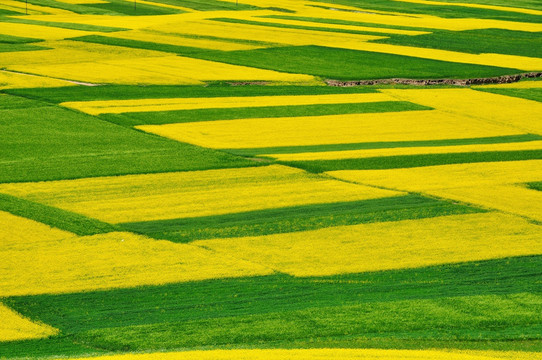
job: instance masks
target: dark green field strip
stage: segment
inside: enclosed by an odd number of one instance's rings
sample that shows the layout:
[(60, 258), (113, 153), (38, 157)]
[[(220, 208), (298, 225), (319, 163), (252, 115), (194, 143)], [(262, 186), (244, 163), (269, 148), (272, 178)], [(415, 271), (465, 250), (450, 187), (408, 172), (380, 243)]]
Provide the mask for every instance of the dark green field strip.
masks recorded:
[(0, 34), (0, 44), (19, 44), (32, 43), (44, 41), (41, 39), (24, 37), (14, 36), (10, 35)]
[(403, 35), (392, 35), (390, 38), (370, 41), (370, 42), (398, 45), (447, 50), (478, 54), (483, 53), (493, 53), (515, 55), (533, 57), (542, 57), (542, 32), (537, 33), (499, 29), (476, 29), (478, 30), (454, 31), (435, 31), (430, 34), (413, 36)]
[(152, 221), (120, 224), (119, 226), (133, 232), (141, 233), (159, 239), (165, 239), (177, 242), (186, 242), (202, 239), (255, 236), (311, 230), (333, 226), (350, 225), (365, 223), (427, 218), (447, 215), (483, 212), (483, 210), (415, 195), (408, 195), (396, 197), (337, 203), (298, 206), (205, 217)]
[(137, 99), (170, 98), (217, 97), (281, 96), (288, 95), (315, 95), (338, 94), (369, 93), (376, 93), (377, 89), (366, 87), (339, 87), (317, 86), (236, 86), (169, 86), (165, 85), (137, 86), (108, 85), (95, 87), (77, 86), (54, 88), (11, 89), (2, 91), (6, 93), (56, 103), (72, 101), (116, 100)]
[(66, 10), (79, 14), (114, 15), (130, 15), (134, 16), (143, 15), (159, 15), (184, 13), (184, 11), (177, 9), (168, 8), (146, 4), (138, 3), (135, 10), (133, 3), (122, 0), (106, 0), (106, 3), (84, 4), (71, 4), (59, 1), (51, 0), (28, 0), (29, 5), (30, 4)]
[(383, 31), (380, 33), (372, 31), (368, 31), (345, 29), (340, 29), (336, 28), (310, 25), (302, 25), (286, 24), (270, 22), (258, 21), (241, 19), (229, 18), (213, 18), (208, 20), (210, 20), (229, 23), (251, 25), (275, 28), (296, 29), (303, 30), (318, 31), (338, 33), (352, 34), (363, 35), (374, 35), (389, 36), (389, 34)]
[(335, 160), (323, 160), (278, 162), (286, 165), (301, 168), (316, 173), (339, 170), (359, 170), (382, 169), (407, 168), (429, 166), (453, 164), (485, 162), (512, 161), (542, 159), (542, 150), (524, 150), (520, 151), (495, 151), (463, 153), (435, 154), (431, 154), (392, 156)]
[(10, 10), (4, 9), (0, 9), (0, 21), (5, 21), (3, 20), (8, 18), (3, 16), (23, 15), (23, 12), (18, 12)]
[(147, 124), (157, 125), (161, 124), (195, 122), (203, 121), (226, 120), (253, 118), (264, 118), (331, 115), (391, 112), (423, 110), (430, 110), (431, 108), (408, 102), (375, 102), (370, 103), (330, 104), (299, 105), (291, 106), (275, 106), (259, 107), (229, 108), (225, 109), (219, 108), (212, 108), (193, 110), (165, 111), (116, 114), (102, 114), (99, 118), (124, 126), (133, 126)]
[[(541, 306), (542, 302), (542, 256), (532, 256), (410, 269), (312, 278), (296, 278), (284, 275), (233, 279), (226, 279), (73, 294), (28, 296), (3, 299), (5, 303), (24, 315), (59, 328), (64, 335), (72, 336), (85, 344), (111, 350), (148, 350), (190, 348), (206, 346), (237, 347), (292, 347), (328, 346), (347, 347), (360, 343), (399, 348), (424, 347), (436, 342), (445, 342), (466, 348), (498, 347), (542, 350)], [(501, 340), (524, 340), (501, 344)]]
[(528, 187), (535, 190), (542, 191), (542, 182), (532, 182), (527, 184)]
[(236, 51), (220, 51), (124, 39), (94, 35), (90, 35), (71, 39), (79, 41), (160, 51), (206, 60), (278, 71), (313, 75), (329, 78), (347, 80), (379, 79), (400, 77), (405, 78), (421, 78), (425, 79), (440, 78), (454, 78), (491, 77), (518, 73), (520, 70), (478, 65), (440, 61), (399, 55), (316, 46), (295, 46)]
[(542, 102), (542, 88), (525, 89), (501, 88), (475, 88), (475, 90), (487, 92), (496, 94), (522, 98), (535, 101)]
[(249, 10), (262, 9), (258, 7), (241, 3), (235, 3), (226, 1), (212, 0), (152, 0), (152, 2), (165, 4), (184, 7), (193, 9), (199, 11), (209, 11), (232, 10)]
[(49, 48), (32, 44), (14, 44), (0, 43), (0, 53), (3, 52), (13, 52), (26, 51), (45, 50), (49, 49)]
[[(537, 0), (515, 0), (512, 2), (509, 0), (469, 0), (468, 3), (473, 4), (477, 4), (499, 6), (512, 7), (530, 9), (538, 10), (542, 10), (542, 4)], [(440, 0), (448, 3), (464, 3), (464, 0)]]
[(75, 213), (23, 199), (0, 193), (0, 211), (5, 211), (15, 215), (31, 219), (59, 229), (65, 230), (81, 236), (92, 235), (116, 231), (117, 229), (111, 225), (98, 220), (89, 218)]
[(386, 36), (390, 36), (390, 34), (386, 32), (386, 29), (394, 29), (416, 31), (426, 31), (431, 32), (435, 29), (394, 25), (388, 24), (350, 21), (338, 19), (328, 18), (319, 18), (298, 16), (284, 15), (267, 15), (265, 16), (259, 16), (259, 18), (270, 18), (288, 20), (295, 20), (300, 21), (313, 22), (325, 24), (347, 25), (354, 26), (358, 26), (378, 28), (382, 29), (381, 33), (385, 34)]
[(24, 18), (7, 18), (1, 20), (4, 22), (19, 23), (23, 24), (44, 26), (75, 30), (85, 31), (100, 32), (107, 33), (128, 30), (130, 29), (125, 28), (113, 27), (88, 24), (69, 23), (63, 22), (46, 21), (26, 19)]
[(0, 110), (0, 149), (0, 182), (15, 182), (66, 179), (97, 176), (208, 169), (233, 167), (256, 166), (255, 162), (224, 153), (166, 139), (112, 124), (94, 117), (55, 106), (38, 107), (43, 103), (35, 101), (34, 107), (4, 110)]
[(4, 342), (0, 342), (0, 359), (7, 359), (22, 358), (26, 359), (37, 358), (55, 358), (65, 356), (75, 356), (79, 357), (95, 355), (100, 355), (106, 351), (87, 346), (73, 341), (72, 337), (63, 337), (59, 336), (55, 338), (31, 340)]
[[(318, 0), (321, 4), (332, 8), (335, 4), (345, 5), (365, 10), (371, 10), (397, 12), (408, 14), (431, 15), (444, 18), (463, 18), (486, 19), (493, 19), (523, 22), (529, 22), (538, 23), (542, 22), (541, 16), (520, 13), (508, 11), (504, 11), (449, 5), (433, 5), (394, 1), (384, 0)], [(506, 2), (505, 6), (514, 7), (516, 2)], [(529, 4), (523, 0), (522, 4)], [(495, 5), (493, 1), (488, 4)], [(536, 7), (540, 8), (539, 3)], [(498, 0), (502, 4), (502, 0)]]
[(349, 143), (343, 144), (310, 145), (306, 146), (265, 147), (259, 148), (231, 149), (224, 149), (224, 151), (244, 156), (250, 156), (270, 154), (290, 154), (312, 152), (344, 151), (349, 150), (381, 149), (390, 148), (415, 147), (428, 147), (451, 146), (489, 144), (514, 143), (523, 142), (538, 141), (542, 140), (542, 135), (534, 134), (523, 134), (521, 135), (515, 135), (491, 137), (456, 139), (434, 140), (408, 141), (380, 142)]
[(0, 95), (0, 110), (17, 109), (25, 109), (38, 108), (42, 107), (51, 106), (50, 104), (39, 102), (21, 97)]

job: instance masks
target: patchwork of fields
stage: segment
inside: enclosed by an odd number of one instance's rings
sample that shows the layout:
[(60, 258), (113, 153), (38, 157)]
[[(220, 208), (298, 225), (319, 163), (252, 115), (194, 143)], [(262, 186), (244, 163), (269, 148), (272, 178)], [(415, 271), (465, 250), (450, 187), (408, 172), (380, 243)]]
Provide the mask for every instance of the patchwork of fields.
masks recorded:
[[(542, 360), (542, 80), (542, 3), (533, 0), (157, 0), (5, 0), (0, 2), (0, 359), (135, 359), (208, 360), (278, 359)], [(404, 85), (406, 80), (487, 79), (470, 86), (454, 86), (445, 81), (433, 86)], [(387, 84), (339, 87), (331, 84), (389, 79)]]

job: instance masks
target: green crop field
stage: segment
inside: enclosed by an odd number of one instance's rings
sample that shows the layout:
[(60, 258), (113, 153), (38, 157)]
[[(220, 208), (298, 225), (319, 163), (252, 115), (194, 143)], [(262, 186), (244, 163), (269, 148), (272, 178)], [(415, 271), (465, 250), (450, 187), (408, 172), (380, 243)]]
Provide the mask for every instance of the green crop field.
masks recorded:
[(542, 5), (536, 0), (319, 0), (8, 0), (0, 2), (0, 359), (68, 360), (542, 360)]

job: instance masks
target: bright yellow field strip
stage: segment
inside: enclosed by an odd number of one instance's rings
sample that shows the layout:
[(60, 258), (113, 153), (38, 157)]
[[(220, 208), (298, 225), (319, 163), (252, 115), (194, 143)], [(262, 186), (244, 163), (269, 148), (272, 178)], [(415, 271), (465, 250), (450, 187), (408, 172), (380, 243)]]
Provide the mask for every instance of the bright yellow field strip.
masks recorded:
[(0, 297), (8, 296), (71, 292), (167, 283), (227, 277), (232, 277), (269, 274), (270, 270), (258, 265), (194, 246), (150, 239), (129, 233), (113, 233), (82, 237), (73, 236), (58, 239), (58, 230), (50, 229), (51, 235), (43, 234), (43, 224), (4, 213), (0, 213), (2, 245), (0, 251)]
[(108, 3), (107, 1), (103, 0), (56, 0), (63, 3), (80, 5), (91, 4), (104, 4)]
[[(429, 34), (430, 32), (423, 31), (405, 30), (388, 28), (372, 27), (366, 26), (348, 25), (325, 23), (308, 21), (304, 21), (285, 19), (268, 18), (264, 18), (256, 17), (249, 20), (258, 21), (262, 21), (268, 23), (284, 24), (291, 25), (310, 26), (333, 29), (349, 30), (358, 31), (362, 31), (380, 33), (396, 34), (405, 35), (411, 35), (413, 36), (418, 35)], [(239, 19), (242, 15), (241, 13), (241, 16), (237, 16)]]
[[(542, 191), (533, 190), (519, 185), (494, 185), (490, 186), (472, 186), (433, 190), (429, 194), (441, 197), (472, 204), (488, 208), (519, 215), (542, 222)], [(540, 179), (542, 179), (541, 173)]]
[[(20, 1), (10, 0), (3, 0), (0, 6), (17, 11), (26, 13), (26, 9), (28, 8), (28, 14), (37, 14), (60, 15), (65, 15), (72, 16), (76, 14), (67, 10), (56, 8), (44, 6), (37, 5)], [(4, 27), (5, 23), (1, 26)]]
[[(148, 5), (167, 8), (180, 10), (188, 12), (192, 12), (194, 10), (186, 7), (177, 6), (163, 3), (151, 1), (142, 0), (138, 0), (138, 3)], [(134, 2), (131, 0), (123, 0), (130, 3)]]
[(530, 100), (478, 91), (467, 89), (393, 90), (382, 90), (382, 91), (395, 97), (397, 100), (408, 101), (432, 107), (446, 112), (483, 120), (489, 122), (513, 126), (526, 132), (532, 132), (542, 134), (542, 103)]
[(489, 53), (477, 54), (473, 54), (444, 50), (395, 45), (361, 42), (344, 42), (332, 45), (328, 44), (327, 46), (357, 50), (399, 55), (442, 61), (462, 63), (509, 68), (527, 71), (537, 71), (542, 69), (542, 58), (527, 57), (512, 55), (495, 54)]
[(0, 70), (0, 89), (28, 88), (49, 87), (74, 86), (75, 84), (66, 81), (54, 79), (49, 78), (45, 77), (13, 73), (9, 72)]
[(512, 161), (477, 163), (444, 165), (412, 168), (377, 170), (344, 170), (328, 172), (331, 176), (358, 183), (417, 192), (422, 192), (460, 187), (488, 187), (498, 185), (533, 182), (542, 180), (542, 160), (527, 160), (523, 161)]
[(58, 330), (47, 325), (35, 323), (10, 309), (0, 303), (0, 342), (5, 341), (10, 341), (34, 339), (45, 338), (57, 334)]
[(498, 136), (526, 133), (510, 126), (494, 124), (464, 116), (438, 111), (408, 111), (389, 113), (336, 115), (325, 116), (261, 119), (241, 119), (237, 120), (137, 126), (138, 129), (176, 140), (207, 147), (233, 149), (284, 146), (313, 145), (367, 142), (400, 141), (431, 140)]
[(117, 32), (114, 36), (118, 38), (166, 44), (201, 48), (226, 51), (241, 50), (249, 50), (259, 48), (263, 46), (258, 46), (222, 41), (203, 39), (190, 38), (179, 36), (175, 36), (152, 32), (147, 32), (139, 30), (135, 30), (133, 31)]
[(317, 82), (314, 77), (306, 75), (284, 73), (268, 70), (257, 69), (171, 55), (151, 58), (139, 58), (116, 60), (47, 65), (25, 65), (9, 66), (12, 70), (71, 80), (95, 83), (116, 84), (152, 85), (179, 84), (184, 85), (195, 84), (201, 84), (201, 81), (222, 80), (271, 81), (275, 82), (313, 84)]
[[(93, 34), (91, 32), (44, 26), (16, 23), (2, 22), (2, 26), (0, 28), (0, 34), (10, 35), (14, 36), (36, 38), (47, 40), (56, 40)], [(10, 64), (9, 59), (12, 54), (2, 53), (2, 65)]]
[(250, 349), (248, 350), (214, 350), (135, 354), (113, 355), (85, 358), (76, 358), (80, 360), (154, 360), (158, 359), (165, 360), (542, 360), (542, 354), (535, 352), (491, 351), (429, 350), (390, 350), (368, 349)]
[(91, 114), (96, 115), (106, 113), (116, 113), (185, 110), (216, 108), (226, 108), (276, 106), (299, 105), (326, 104), (365, 103), (384, 101), (395, 101), (395, 98), (389, 95), (380, 93), (364, 93), (360, 94), (307, 95), (291, 96), (266, 96), (199, 98), (178, 98), (123, 100), (95, 101), (67, 102), (60, 104), (63, 106), (75, 109)]
[(508, 12), (514, 12), (526, 14), (537, 15), (542, 15), (542, 11), (535, 10), (531, 9), (502, 6), (489, 5), (469, 3), (458, 3), (442, 1), (420, 0), (393, 0), (396, 1), (412, 3), (441, 6), (453, 6), (475, 8), (493, 10)]
[[(207, 20), (195, 20), (191, 21), (186, 21), (184, 27), (170, 30), (170, 34), (185, 34), (224, 37), (235, 39), (269, 42), (298, 46), (307, 45), (336, 46), (343, 43), (347, 44), (351, 43), (364, 42), (371, 40), (383, 39), (386, 36), (376, 35), (362, 35), (310, 30), (279, 28), (265, 26), (223, 22)], [(149, 28), (149, 30), (164, 31), (163, 25)]]
[(508, 88), (529, 89), (537, 89), (542, 88), (542, 81), (538, 80), (540, 81), (522, 81), (514, 83), (504, 84), (493, 84), (489, 85), (473, 86), (474, 89), (481, 88)]
[(125, 176), (34, 183), (6, 184), (0, 185), (0, 192), (18, 196), (79, 213), (113, 223), (205, 216), (299, 205), (370, 199), (401, 195), (397, 192), (356, 185), (307, 174), (303, 171), (278, 165), (263, 167)]
[(427, 154), (462, 153), (490, 151), (508, 151), (531, 150), (542, 149), (542, 141), (534, 141), (530, 142), (511, 143), (495, 144), (481, 144), (473, 145), (451, 146), (417, 147), (411, 147), (379, 149), (318, 152), (314, 152), (287, 154), (272, 154), (264, 155), (284, 161), (311, 160), (329, 160), (376, 157)]
[(418, 220), (410, 220), (336, 227), (302, 232), (230, 239), (221, 239), (197, 241), (193, 243), (226, 254), (267, 266), (279, 271), (296, 276), (321, 276), (337, 274), (410, 268), (449, 263), (500, 258), (511, 256), (542, 254), (542, 226), (535, 225), (515, 216), (496, 213), (475, 214), (448, 216)]
[(36, 243), (41, 241), (46, 242), (53, 242), (65, 238), (74, 236), (74, 234), (69, 232), (50, 227), (44, 224), (13, 215), (6, 212), (0, 211), (0, 231), (2, 242), (2, 249), (6, 249), (15, 243), (22, 243), (31, 237)]
[(435, 166), (403, 169), (377, 170), (353, 170), (328, 172), (332, 176), (348, 181), (408, 191), (419, 192), (435, 196), (473, 204), (483, 207), (502, 211), (542, 221), (542, 192), (529, 189), (517, 184), (542, 180), (542, 160), (528, 160), (526, 161), (482, 163)]
[[(358, 8), (358, 12), (334, 11), (306, 6), (303, 10), (304, 16), (311, 17), (327, 18), (393, 26), (400, 26), (458, 31), (469, 30), (493, 28), (522, 31), (538, 32), (542, 30), (542, 24), (507, 21), (488, 19), (462, 18), (443, 18), (435, 16), (418, 14), (415, 17), (410, 14), (378, 14), (378, 11), (367, 9), (365, 13)], [(336, 8), (335, 4), (329, 7)], [(255, 0), (253, 4), (258, 2), (260, 0)]]
[[(98, 44), (94, 44), (68, 40), (50, 41), (39, 44), (51, 49), (49, 50), (30, 51), (3, 53), (2, 64), (9, 68), (19, 66), (34, 66), (38, 65), (49, 66), (77, 63), (84, 63), (121, 60), (126, 60), (157, 57), (171, 56), (171, 55), (156, 51)], [(91, 69), (85, 70), (90, 71)]]

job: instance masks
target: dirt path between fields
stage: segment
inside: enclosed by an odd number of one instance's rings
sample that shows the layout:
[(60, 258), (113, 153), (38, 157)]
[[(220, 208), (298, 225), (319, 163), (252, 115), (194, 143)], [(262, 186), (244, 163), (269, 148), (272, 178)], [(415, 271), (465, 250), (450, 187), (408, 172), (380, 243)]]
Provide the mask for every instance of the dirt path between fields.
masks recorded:
[(388, 79), (366, 80), (352, 81), (330, 80), (332, 79), (325, 80), (326, 84), (330, 86), (347, 87), (355, 86), (380, 85), (402, 85), (425, 86), (443, 85), (466, 86), (475, 85), (498, 84), (514, 83), (527, 78), (542, 78), (542, 72), (531, 72), (514, 75), (508, 75), (496, 77), (484, 78), (456, 79), (412, 79), (398, 78)]

